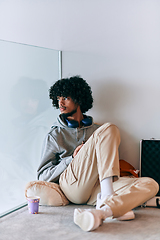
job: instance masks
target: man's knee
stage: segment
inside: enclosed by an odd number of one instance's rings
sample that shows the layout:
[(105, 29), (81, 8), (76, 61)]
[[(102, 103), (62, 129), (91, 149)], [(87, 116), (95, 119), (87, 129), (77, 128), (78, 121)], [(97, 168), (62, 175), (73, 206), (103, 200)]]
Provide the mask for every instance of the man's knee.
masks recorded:
[(109, 123), (104, 123), (102, 126), (97, 129), (94, 133), (95, 136), (99, 135), (104, 134), (104, 136), (109, 135), (113, 137), (118, 139), (120, 142), (120, 133), (119, 129), (115, 124)]
[(153, 178), (147, 177), (141, 177), (136, 180), (138, 180), (137, 184), (140, 185), (138, 184), (146, 186), (150, 189), (149, 190), (154, 194), (152, 195), (156, 195), (158, 193), (159, 189), (159, 185)]

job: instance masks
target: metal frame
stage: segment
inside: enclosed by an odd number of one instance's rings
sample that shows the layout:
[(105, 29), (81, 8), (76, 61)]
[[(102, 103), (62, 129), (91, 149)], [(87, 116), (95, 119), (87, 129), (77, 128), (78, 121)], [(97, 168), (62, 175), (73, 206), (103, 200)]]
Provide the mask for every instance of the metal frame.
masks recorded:
[(59, 51), (59, 79), (62, 79), (62, 51)]
[(4, 217), (5, 216), (18, 210), (28, 205), (26, 204), (28, 203), (24, 203), (22, 204), (17, 206), (11, 209), (9, 209), (9, 210), (4, 212), (0, 214), (0, 218)]

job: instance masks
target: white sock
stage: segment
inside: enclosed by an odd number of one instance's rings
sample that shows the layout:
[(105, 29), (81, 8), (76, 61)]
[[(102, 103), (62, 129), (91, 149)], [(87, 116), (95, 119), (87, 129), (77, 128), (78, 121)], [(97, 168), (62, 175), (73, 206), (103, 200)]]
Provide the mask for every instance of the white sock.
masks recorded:
[(101, 190), (101, 198), (103, 199), (105, 197), (110, 196), (114, 193), (113, 186), (112, 177), (109, 177), (104, 179), (100, 182)]

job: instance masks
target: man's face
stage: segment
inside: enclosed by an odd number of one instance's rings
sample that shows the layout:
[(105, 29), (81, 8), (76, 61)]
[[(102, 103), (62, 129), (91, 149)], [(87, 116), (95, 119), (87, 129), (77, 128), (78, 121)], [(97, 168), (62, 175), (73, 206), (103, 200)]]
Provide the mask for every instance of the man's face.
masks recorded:
[(72, 99), (71, 97), (59, 97), (57, 98), (59, 106), (59, 107), (61, 114), (63, 114), (67, 116), (65, 117), (70, 116), (72, 116), (75, 112), (76, 114), (77, 108), (77, 104), (75, 104), (75, 103)]

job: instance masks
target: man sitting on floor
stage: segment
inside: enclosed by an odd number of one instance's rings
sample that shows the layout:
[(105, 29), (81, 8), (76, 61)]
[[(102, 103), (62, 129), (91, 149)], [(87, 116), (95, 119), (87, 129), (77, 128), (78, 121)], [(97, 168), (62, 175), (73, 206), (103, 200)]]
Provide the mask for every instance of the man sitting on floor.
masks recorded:
[(80, 210), (82, 209), (75, 209), (74, 214), (74, 221), (79, 227), (85, 231), (90, 231), (95, 229), (100, 226), (103, 221), (108, 217), (113, 216), (114, 218), (125, 219), (134, 218), (134, 214), (131, 210), (147, 201), (149, 199), (155, 196), (159, 188), (158, 184), (152, 178), (135, 178), (119, 177), (120, 172), (119, 167), (119, 155), (118, 150), (120, 142), (120, 135), (118, 127), (111, 123), (106, 123), (101, 126), (94, 123), (92, 117), (85, 115), (88, 110), (92, 108), (93, 100), (91, 88), (83, 78), (74, 75), (74, 77), (58, 80), (50, 89), (50, 99), (52, 99), (53, 106), (60, 109), (61, 114), (59, 116), (56, 123), (52, 127), (45, 140), (41, 163), (38, 169), (38, 179), (44, 181), (59, 183), (61, 189), (67, 198), (72, 202), (76, 204), (83, 204), (96, 205), (96, 209)]

